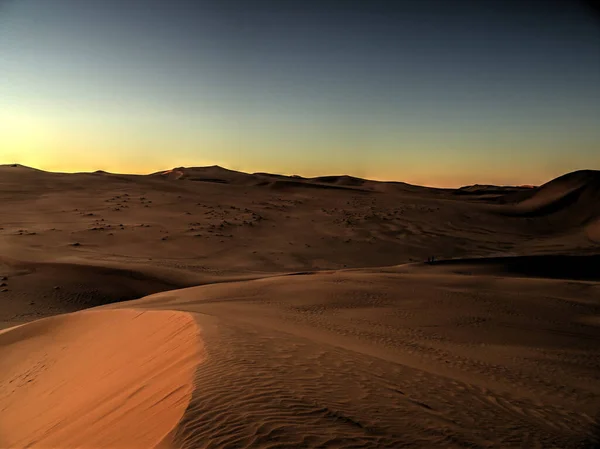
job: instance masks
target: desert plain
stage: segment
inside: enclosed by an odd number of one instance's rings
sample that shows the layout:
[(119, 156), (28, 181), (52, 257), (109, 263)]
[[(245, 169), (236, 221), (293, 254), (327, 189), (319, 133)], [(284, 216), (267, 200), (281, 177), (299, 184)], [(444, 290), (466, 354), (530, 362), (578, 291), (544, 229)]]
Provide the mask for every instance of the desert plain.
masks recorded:
[(600, 445), (600, 171), (571, 172), (540, 186), (468, 186), (458, 189), (437, 189), (396, 182), (378, 182), (347, 176), (304, 177), (232, 171), (221, 167), (176, 168), (148, 175), (93, 173), (52, 173), (18, 165), (0, 166), (0, 448), (510, 448), (592, 448)]

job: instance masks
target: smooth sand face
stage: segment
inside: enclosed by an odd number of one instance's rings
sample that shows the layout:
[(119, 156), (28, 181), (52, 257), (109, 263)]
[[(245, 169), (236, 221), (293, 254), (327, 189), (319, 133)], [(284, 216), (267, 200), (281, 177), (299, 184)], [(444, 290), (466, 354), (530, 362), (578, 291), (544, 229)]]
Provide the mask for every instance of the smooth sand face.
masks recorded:
[(193, 388), (192, 381), (195, 367), (202, 357), (196, 324), (188, 313), (164, 311), (118, 310), (114, 311), (87, 311), (45, 319), (4, 332), (0, 336), (0, 448), (35, 448), (150, 448), (168, 444), (167, 437), (180, 420), (189, 402)]

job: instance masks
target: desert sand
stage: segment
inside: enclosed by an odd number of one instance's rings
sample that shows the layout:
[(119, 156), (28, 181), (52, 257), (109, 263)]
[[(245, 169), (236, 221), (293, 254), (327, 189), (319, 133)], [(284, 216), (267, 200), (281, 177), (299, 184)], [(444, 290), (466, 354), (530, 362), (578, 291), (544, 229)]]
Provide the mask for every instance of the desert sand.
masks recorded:
[(149, 175), (126, 175), (101, 172), (70, 174), (46, 172), (18, 166), (0, 166), (0, 447), (69, 448), (314, 448), (487, 447), (592, 448), (600, 443), (600, 171), (572, 172), (538, 187), (486, 186), (440, 189), (340, 176), (312, 178), (232, 171), (220, 167), (178, 168)]
[(139, 311), (129, 309), (118, 311), (89, 311), (47, 318), (12, 330), (1, 335), (2, 354), (0, 374), (2, 414), (0, 425), (0, 447), (116, 447), (139, 448), (158, 447), (176, 427), (190, 401), (193, 385), (194, 368), (201, 358), (194, 319), (188, 314), (176, 312)]

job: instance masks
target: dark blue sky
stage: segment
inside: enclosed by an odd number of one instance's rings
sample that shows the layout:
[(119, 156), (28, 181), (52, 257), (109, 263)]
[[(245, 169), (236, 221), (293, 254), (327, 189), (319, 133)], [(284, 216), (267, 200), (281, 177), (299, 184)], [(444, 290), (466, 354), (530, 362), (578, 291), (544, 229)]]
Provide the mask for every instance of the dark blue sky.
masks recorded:
[(474, 182), (535, 183), (577, 168), (600, 168), (600, 19), (581, 1), (456, 0), (386, 1), (326, 0), (322, 1), (56, 0), (9, 0), (0, 3), (0, 124), (0, 160), (65, 170), (107, 170), (144, 172), (180, 165), (220, 164), (239, 169), (309, 174), (342, 173), (439, 185), (456, 185)]

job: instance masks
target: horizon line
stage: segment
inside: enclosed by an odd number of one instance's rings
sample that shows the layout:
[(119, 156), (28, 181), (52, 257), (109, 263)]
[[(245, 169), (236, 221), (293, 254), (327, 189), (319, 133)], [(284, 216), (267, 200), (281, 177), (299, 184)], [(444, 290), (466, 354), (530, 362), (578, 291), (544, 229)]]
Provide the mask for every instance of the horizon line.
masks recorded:
[(84, 174), (105, 173), (111, 175), (148, 176), (166, 173), (178, 169), (198, 169), (215, 168), (248, 175), (272, 175), (283, 176), (292, 178), (295, 177), (310, 180), (327, 177), (346, 177), (358, 179), (366, 181), (381, 183), (399, 183), (434, 189), (459, 189), (464, 187), (475, 186), (517, 187), (522, 188), (533, 188), (538, 187), (559, 177), (572, 173), (587, 171), (600, 171), (593, 169), (582, 169), (571, 171), (550, 179), (544, 183), (538, 184), (525, 183), (521, 184), (485, 184), (480, 183), (466, 184), (456, 187), (448, 187), (430, 186), (397, 180), (386, 180), (367, 178), (346, 174), (330, 174), (314, 176), (306, 176), (295, 173), (291, 174), (277, 173), (262, 171), (249, 172), (238, 170), (230, 169), (217, 164), (201, 166), (177, 166), (172, 168), (142, 173), (109, 171), (105, 169), (64, 171), (65, 170), (49, 170), (19, 163), (1, 163), (0, 167), (19, 167), (48, 173), (65, 174)]

